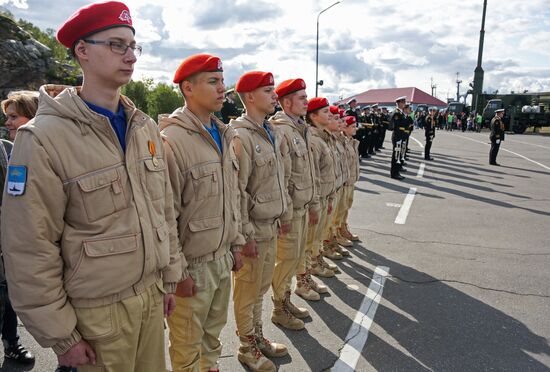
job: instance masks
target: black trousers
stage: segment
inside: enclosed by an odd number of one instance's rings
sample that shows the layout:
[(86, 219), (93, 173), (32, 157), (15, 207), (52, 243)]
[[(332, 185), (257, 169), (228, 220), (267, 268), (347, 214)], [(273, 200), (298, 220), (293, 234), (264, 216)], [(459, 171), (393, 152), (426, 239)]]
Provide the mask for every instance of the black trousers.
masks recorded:
[(496, 163), (496, 160), (498, 153), (500, 145), (500, 143), (498, 143), (497, 145), (496, 140), (491, 140), (491, 145), (489, 157), (489, 163), (492, 164)]
[(392, 141), (392, 152), (391, 165), (390, 174), (391, 176), (395, 176), (399, 174), (400, 167), (398, 164), (399, 159), (398, 158), (398, 149), (402, 146), (397, 146), (395, 142)]
[(361, 137), (360, 140), (358, 150), (360, 156), (362, 157), (366, 157), (368, 153), (368, 146), (366, 137)]
[(432, 144), (432, 139), (431, 141), (430, 137), (426, 137), (425, 152), (425, 159), (429, 159), (430, 157), (430, 152)]
[(376, 139), (375, 135), (373, 131), (372, 130), (368, 136), (367, 135), (368, 150), (368, 154), (374, 154), (374, 147)]
[(384, 128), (382, 128), (379, 133), (379, 142), (378, 147), (381, 148), (383, 147), (384, 139), (385, 141), (386, 129)]

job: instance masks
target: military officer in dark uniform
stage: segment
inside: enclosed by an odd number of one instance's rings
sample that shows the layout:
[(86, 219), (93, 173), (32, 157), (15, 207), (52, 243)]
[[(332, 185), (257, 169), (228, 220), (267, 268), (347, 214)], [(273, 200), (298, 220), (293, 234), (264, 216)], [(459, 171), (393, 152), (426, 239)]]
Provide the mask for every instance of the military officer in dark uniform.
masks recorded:
[(410, 114), (411, 112), (410, 105), (407, 101), (403, 108), (403, 113), (405, 117), (405, 124), (402, 130), (402, 137), (400, 155), (400, 172), (406, 172), (407, 170), (403, 168), (406, 164), (405, 162), (406, 154), (408, 147), (408, 142), (410, 134), (410, 127), (412, 120)]
[(351, 99), (346, 102), (349, 107), (345, 114), (347, 116), (354, 116), (356, 120), (356, 122), (359, 122), (360, 121), (360, 117), (357, 106), (357, 100), (354, 98)]
[(369, 156), (375, 154), (373, 146), (374, 136), (374, 127), (373, 116), (371, 106), (367, 106), (365, 109), (364, 114), (365, 121), (364, 126), (366, 129), (366, 151)]
[(408, 158), (409, 148), (409, 141), (410, 135), (411, 135), (414, 128), (414, 120), (412, 116), (411, 108), (410, 103), (406, 102), (405, 108), (404, 112), (405, 112), (408, 125), (407, 128), (406, 138), (404, 142), (404, 148), (402, 156), (402, 165), (404, 165), (404, 161), (410, 159)]
[(425, 147), (424, 155), (426, 160), (435, 160), (430, 156), (430, 152), (433, 140), (435, 136), (435, 130), (437, 123), (437, 119), (435, 116), (437, 109), (433, 107), (429, 107), (429, 113), (428, 117), (424, 121), (424, 128), (426, 140)]
[(377, 134), (375, 138), (375, 151), (381, 151), (382, 147), (383, 140), (382, 135), (384, 125), (383, 122), (383, 117), (380, 109), (377, 104), (373, 104), (375, 115), (377, 119)]
[(491, 145), (489, 157), (489, 164), (492, 165), (498, 166), (501, 165), (497, 163), (496, 160), (500, 145), (501, 141), (504, 141), (505, 135), (505, 127), (502, 119), (504, 115), (504, 109), (496, 109), (495, 112), (495, 117), (491, 120), (490, 127), (491, 131), (490, 136)]
[(237, 119), (241, 114), (240, 110), (237, 107), (235, 100), (236, 96), (235, 95), (234, 89), (230, 89), (225, 92), (226, 97), (223, 103), (221, 110), (222, 121), (227, 124), (233, 119)]
[(381, 125), (381, 131), (379, 141), (379, 148), (381, 149), (385, 149), (384, 145), (383, 144), (385, 140), (386, 130), (388, 130), (389, 126), (389, 116), (388, 111), (386, 107), (383, 107), (380, 115)]
[(373, 104), (371, 107), (371, 111), (370, 118), (372, 125), (372, 138), (371, 143), (370, 150), (374, 155), (375, 151), (379, 151), (379, 143), (380, 123), (381, 123), (379, 114), (378, 109), (378, 104)]
[(408, 125), (406, 117), (403, 111), (406, 101), (406, 97), (398, 97), (395, 101), (397, 106), (391, 117), (391, 123), (393, 124), (392, 143), (392, 154), (390, 176), (395, 179), (402, 180), (404, 177), (399, 174), (401, 168), (398, 162), (401, 156), (401, 150), (403, 141), (406, 137), (406, 129)]
[(355, 137), (359, 142), (358, 152), (361, 158), (369, 158), (368, 154), (368, 150), (366, 146), (367, 136), (367, 131), (364, 125), (365, 119), (364, 115), (360, 115), (359, 110), (357, 107), (357, 102), (355, 98), (351, 98), (347, 103), (349, 107), (344, 114), (347, 116), (351, 116), (355, 117), (358, 124), (358, 129), (356, 133)]

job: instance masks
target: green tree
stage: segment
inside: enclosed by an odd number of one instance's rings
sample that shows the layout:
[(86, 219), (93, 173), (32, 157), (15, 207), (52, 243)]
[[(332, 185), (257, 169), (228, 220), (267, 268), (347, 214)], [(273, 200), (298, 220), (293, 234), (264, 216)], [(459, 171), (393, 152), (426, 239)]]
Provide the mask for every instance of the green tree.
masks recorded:
[(122, 89), (122, 94), (123, 94), (131, 99), (138, 109), (139, 109), (147, 113), (148, 109), (148, 97), (150, 93), (153, 83), (152, 79), (147, 78), (140, 81), (136, 81), (132, 80), (126, 85)]
[(158, 114), (169, 114), (182, 105), (183, 101), (182, 95), (171, 86), (164, 83), (159, 83), (149, 92), (148, 99), (148, 115), (155, 120), (158, 120)]

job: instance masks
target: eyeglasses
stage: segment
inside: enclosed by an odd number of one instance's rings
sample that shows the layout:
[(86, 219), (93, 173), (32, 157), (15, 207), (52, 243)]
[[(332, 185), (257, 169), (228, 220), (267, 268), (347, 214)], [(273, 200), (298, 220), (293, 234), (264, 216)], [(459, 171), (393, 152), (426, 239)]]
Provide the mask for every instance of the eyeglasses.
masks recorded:
[(121, 55), (125, 55), (128, 49), (130, 48), (136, 57), (141, 56), (142, 52), (142, 46), (138, 45), (128, 45), (118, 41), (104, 40), (99, 40), (83, 39), (83, 41), (90, 44), (99, 45), (107, 45), (110, 47), (111, 51), (117, 54)]

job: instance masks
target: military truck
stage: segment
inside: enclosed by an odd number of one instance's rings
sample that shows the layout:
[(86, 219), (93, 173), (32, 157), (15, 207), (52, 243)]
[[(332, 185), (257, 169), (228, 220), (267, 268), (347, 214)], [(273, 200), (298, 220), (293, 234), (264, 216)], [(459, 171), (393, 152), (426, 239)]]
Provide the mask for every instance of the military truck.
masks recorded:
[(468, 115), (469, 115), (470, 111), (470, 107), (463, 103), (457, 102), (450, 102), (447, 107), (447, 113), (451, 113), (454, 115), (464, 112)]
[(543, 127), (550, 126), (550, 92), (539, 92), (537, 93), (528, 93), (493, 95), (485, 94), (481, 96), (482, 102), (486, 102), (482, 115), (485, 126), (488, 126), (491, 120), (495, 115), (495, 110), (500, 109), (505, 109), (504, 123), (507, 131), (512, 131), (518, 134), (524, 133), (528, 127), (538, 128)]
[(428, 105), (426, 104), (419, 104), (416, 106), (415, 113), (415, 117), (419, 112), (423, 112), (427, 114), (428, 110)]

